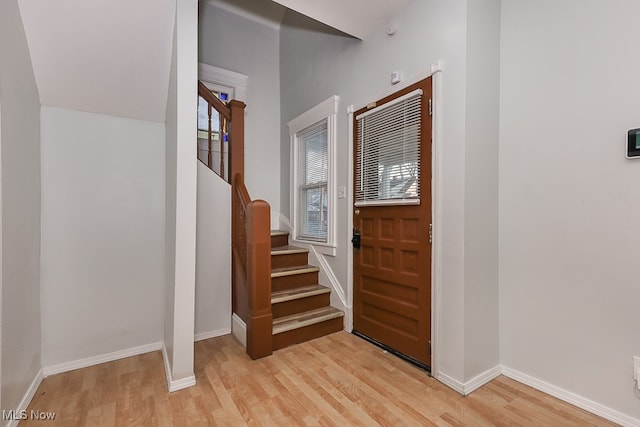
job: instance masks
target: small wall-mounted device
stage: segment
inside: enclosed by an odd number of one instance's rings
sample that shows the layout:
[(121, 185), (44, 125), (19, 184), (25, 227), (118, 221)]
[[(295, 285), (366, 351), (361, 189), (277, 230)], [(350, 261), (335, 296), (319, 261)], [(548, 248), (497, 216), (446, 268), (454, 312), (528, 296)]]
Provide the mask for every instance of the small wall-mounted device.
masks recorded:
[(627, 153), (626, 157), (630, 159), (635, 158), (640, 158), (640, 128), (636, 129), (632, 129), (628, 131), (627, 146)]
[(391, 74), (391, 84), (394, 85), (400, 82), (402, 77), (400, 71), (393, 71)]

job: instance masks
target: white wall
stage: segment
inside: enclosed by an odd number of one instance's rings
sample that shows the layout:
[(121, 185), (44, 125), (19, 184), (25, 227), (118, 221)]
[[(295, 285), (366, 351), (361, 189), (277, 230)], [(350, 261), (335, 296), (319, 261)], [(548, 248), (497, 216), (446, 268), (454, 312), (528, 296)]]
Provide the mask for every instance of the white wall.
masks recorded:
[(42, 241), (41, 256), (42, 364), (48, 366), (162, 341), (164, 209), (164, 125), (156, 123), (42, 106), (41, 117), (42, 151)]
[[(396, 34), (390, 38), (382, 27), (363, 42), (332, 33), (294, 13), (287, 12), (281, 31), (281, 116), (283, 124), (330, 96), (336, 94), (342, 98), (338, 117), (338, 158), (337, 185), (349, 187), (349, 173), (348, 128), (346, 106), (353, 104), (359, 106), (377, 99), (381, 93), (391, 91), (390, 75), (393, 70), (401, 71), (406, 79), (429, 70), (431, 65), (439, 61), (443, 64), (440, 132), (442, 164), (439, 172), (443, 190), (438, 201), (441, 215), (436, 221), (436, 239), (440, 240), (441, 298), (440, 339), (436, 348), (439, 362), (438, 369), (462, 382), (464, 378), (464, 254), (465, 117), (466, 41), (466, 0), (443, 2), (430, 0), (413, 2), (396, 16), (398, 27)], [(341, 199), (337, 206), (337, 234), (339, 239), (336, 257), (326, 257), (346, 295), (349, 279), (347, 255), (351, 248), (349, 241), (352, 232), (348, 228), (349, 199)], [(281, 143), (281, 193), (289, 193), (289, 140), (285, 125), (283, 125)], [(281, 197), (281, 210), (289, 215), (288, 197)]]
[(169, 389), (173, 391), (196, 384), (193, 367), (195, 300), (196, 208), (197, 186), (197, 136), (196, 132), (197, 114), (197, 71), (198, 63), (197, 52), (198, 0), (180, 0), (176, 4), (175, 26), (167, 108), (166, 133), (166, 206), (167, 217), (165, 225), (166, 238), (165, 243), (165, 319), (164, 344), (166, 351), (165, 364)]
[(204, 63), (240, 73), (248, 76), (247, 99), (243, 100), (247, 105), (245, 116), (245, 182), (252, 198), (265, 200), (272, 206), (272, 224), (277, 224), (280, 204), (280, 180), (277, 172), (280, 168), (280, 107), (279, 32), (277, 28), (239, 16), (206, 2), (200, 2), (199, 61)]
[(0, 410), (16, 409), (40, 370), (41, 335), (40, 320), (40, 160), (40, 105), (29, 53), (18, 5), (15, 0), (0, 1), (0, 98), (2, 114), (0, 126), (1, 136), (0, 193), (2, 205), (0, 262), (1, 282), (1, 332), (1, 367)]
[(626, 130), (640, 127), (640, 90), (637, 19), (640, 14), (640, 3), (634, 0), (597, 1), (591, 0), (503, 1), (502, 20), (500, 178), (500, 291), (501, 361), (507, 366), (639, 419), (640, 402), (633, 394), (631, 355), (640, 355), (637, 258), (640, 227), (635, 218), (640, 210), (640, 161), (624, 159)]
[(196, 338), (201, 338), (230, 333), (232, 309), (231, 302), (231, 186), (200, 162), (198, 163), (197, 224), (197, 232), (195, 328)]
[(499, 364), (499, 329), (498, 232), (498, 194), (499, 88), (500, 48), (500, 0), (468, 0), (467, 19), (466, 120), (465, 174), (465, 219), (464, 225), (465, 253), (464, 282), (465, 382)]
[(178, 117), (177, 106), (177, 33), (174, 27), (172, 49), (172, 54), (166, 111), (165, 130), (165, 243), (164, 247), (165, 263), (164, 267), (165, 275), (164, 310), (164, 345), (165, 369), (168, 365), (167, 378), (169, 382), (170, 371), (173, 358), (174, 340), (174, 317), (176, 258), (176, 221), (177, 157), (177, 143), (178, 139), (177, 128)]

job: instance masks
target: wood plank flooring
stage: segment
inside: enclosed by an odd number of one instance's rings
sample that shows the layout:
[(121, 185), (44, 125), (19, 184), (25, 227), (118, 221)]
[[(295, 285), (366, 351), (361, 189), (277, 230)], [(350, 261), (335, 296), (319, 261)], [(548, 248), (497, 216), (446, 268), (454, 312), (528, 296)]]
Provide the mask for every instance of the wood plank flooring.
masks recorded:
[(350, 334), (341, 332), (278, 351), (272, 356), (252, 362), (232, 336), (228, 336), (197, 342), (195, 348), (196, 386), (171, 394), (167, 393), (162, 357), (159, 351), (49, 377), (42, 382), (28, 410), (57, 412), (55, 421), (21, 421), (21, 426), (354, 426), (610, 426), (614, 424), (507, 378), (500, 377), (464, 398), (411, 365)]

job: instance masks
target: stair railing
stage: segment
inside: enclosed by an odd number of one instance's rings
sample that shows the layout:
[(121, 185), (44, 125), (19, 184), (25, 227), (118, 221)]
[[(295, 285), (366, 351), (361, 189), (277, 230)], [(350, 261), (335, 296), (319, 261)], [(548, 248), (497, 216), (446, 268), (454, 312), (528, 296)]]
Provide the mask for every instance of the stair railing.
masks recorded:
[[(208, 127), (207, 132), (207, 148), (203, 150), (200, 146), (201, 139), (199, 137), (198, 152), (198, 159), (202, 161), (210, 169), (216, 173), (222, 178), (230, 182), (230, 179), (225, 179), (225, 157), (230, 153), (225, 153), (225, 138), (228, 137), (228, 126), (231, 121), (231, 109), (208, 89), (200, 80), (198, 83), (198, 95), (207, 102), (207, 113), (208, 119), (207, 123)], [(214, 135), (218, 135), (220, 157), (218, 165), (214, 165), (214, 155), (215, 151), (214, 142)], [(218, 131), (214, 133), (212, 124), (213, 114), (214, 110), (218, 112)], [(205, 159), (201, 155), (204, 150), (206, 154)]]
[[(215, 96), (203, 83), (198, 83), (198, 94), (208, 103), (208, 134), (206, 163), (198, 156), (200, 160), (232, 185), (232, 309), (246, 324), (246, 352), (253, 360), (272, 354), (271, 264), (270, 246), (270, 205), (262, 200), (252, 200), (244, 183), (244, 110), (246, 106), (242, 101), (232, 100), (226, 104)], [(212, 112), (213, 108), (219, 113), (220, 121), (219, 127), (220, 155), (219, 173), (215, 168), (213, 156), (214, 150), (212, 132)], [(225, 159), (224, 146), (225, 134), (228, 138), (228, 149), (229, 180), (225, 179)]]

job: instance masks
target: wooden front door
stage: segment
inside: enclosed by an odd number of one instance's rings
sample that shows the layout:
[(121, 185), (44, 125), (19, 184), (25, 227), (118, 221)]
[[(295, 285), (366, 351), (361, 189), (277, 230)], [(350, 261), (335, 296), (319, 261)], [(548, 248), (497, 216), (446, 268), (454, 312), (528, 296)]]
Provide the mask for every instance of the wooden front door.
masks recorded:
[[(353, 250), (354, 292), (354, 331), (424, 365), (430, 366), (431, 300), (431, 133), (432, 123), (430, 109), (432, 94), (431, 77), (364, 108), (354, 113), (354, 188), (356, 193), (353, 218), (355, 242)], [(413, 161), (405, 160), (411, 154), (399, 153), (396, 148), (406, 144), (402, 135), (419, 132), (417, 137), (419, 153)], [(388, 112), (403, 102), (398, 100), (413, 96), (413, 114), (417, 121), (400, 125), (406, 113)], [(382, 122), (368, 123), (361, 118), (369, 112), (378, 114)], [(369, 192), (369, 200), (358, 194), (360, 189)], [(422, 92), (419, 101), (415, 100), (415, 92)], [(356, 248), (359, 234), (360, 248)], [(362, 130), (368, 127), (373, 133)], [(381, 200), (376, 200), (376, 191)]]

